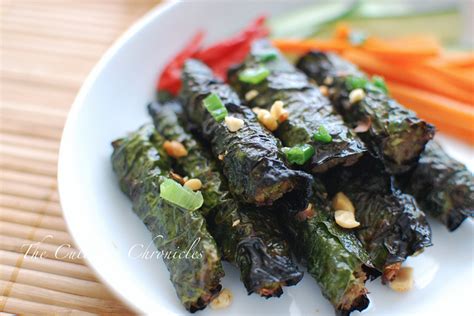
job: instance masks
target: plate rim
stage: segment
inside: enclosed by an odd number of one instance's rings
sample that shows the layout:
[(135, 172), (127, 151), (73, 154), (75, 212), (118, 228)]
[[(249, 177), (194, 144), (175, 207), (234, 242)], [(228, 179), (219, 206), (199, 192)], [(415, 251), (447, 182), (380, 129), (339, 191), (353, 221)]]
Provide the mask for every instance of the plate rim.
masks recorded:
[[(59, 199), (63, 215), (69, 232), (74, 242), (84, 255), (83, 259), (93, 271), (98, 280), (108, 288), (118, 298), (129, 308), (138, 313), (145, 314), (145, 310), (133, 300), (117, 289), (115, 278), (109, 277), (102, 271), (108, 268), (103, 266), (92, 258), (88, 256), (84, 246), (87, 242), (87, 235), (83, 233), (81, 228), (74, 224), (72, 212), (74, 213), (68, 197), (71, 193), (68, 188), (67, 169), (66, 149), (74, 134), (74, 130), (72, 127), (77, 119), (78, 114), (83, 107), (86, 99), (91, 89), (99, 76), (104, 70), (110, 61), (126, 43), (136, 35), (141, 30), (165, 13), (179, 4), (179, 1), (165, 0), (152, 8), (125, 30), (113, 43), (100, 58), (89, 73), (83, 82), (68, 112), (66, 120), (61, 136), (58, 156), (57, 171), (57, 178)], [(158, 312), (171, 313), (164, 308)]]

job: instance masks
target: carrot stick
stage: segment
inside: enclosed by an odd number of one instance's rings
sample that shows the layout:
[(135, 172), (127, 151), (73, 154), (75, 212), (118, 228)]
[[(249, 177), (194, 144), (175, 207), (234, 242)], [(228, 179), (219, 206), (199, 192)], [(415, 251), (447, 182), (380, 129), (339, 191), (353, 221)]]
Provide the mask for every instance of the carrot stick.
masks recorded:
[(474, 144), (474, 125), (471, 123), (474, 122), (474, 109), (470, 106), (448, 98), (419, 89), (391, 81), (387, 82), (389, 90), (393, 97), (406, 106), (416, 112), (421, 117), (434, 124), (439, 129), (452, 135), (463, 139)]
[(442, 95), (446, 96), (458, 101), (470, 104), (474, 104), (474, 91), (468, 91), (451, 83), (450, 80), (444, 77), (426, 73), (416, 67), (405, 67), (376, 58), (372, 55), (360, 50), (352, 49), (344, 52), (343, 57), (351, 61), (359, 66), (364, 70), (372, 74), (378, 74), (383, 76), (387, 79), (396, 81), (433, 92)]
[(474, 134), (472, 130), (468, 130), (464, 128), (453, 125), (439, 117), (429, 117), (422, 115), (419, 116), (437, 127), (435, 128), (440, 132), (448, 134), (454, 137), (464, 141), (474, 146)]
[(413, 60), (425, 59), (439, 55), (441, 49), (438, 43), (433, 38), (424, 36), (417, 36), (419, 37), (401, 38), (397, 39), (385, 40), (374, 37), (368, 37), (361, 47), (361, 49), (370, 53), (378, 57), (390, 59)]
[(451, 121), (457, 125), (468, 127), (474, 132), (474, 108), (467, 104), (459, 102), (455, 100), (420, 89), (415, 88), (402, 84), (391, 81), (388, 82), (390, 92), (396, 99), (400, 101), (408, 107), (420, 113), (430, 113), (442, 117), (447, 120)]
[(457, 68), (463, 68), (474, 67), (474, 52), (449, 52), (443, 54), (440, 56), (429, 61), (431, 64), (442, 67)]
[(307, 52), (311, 50), (332, 51), (340, 52), (349, 47), (349, 44), (343, 40), (337, 39), (310, 39), (306, 40), (288, 39), (274, 39), (272, 42), (276, 47), (286, 53), (297, 53), (302, 54)]
[(436, 66), (430, 63), (420, 67), (424, 72), (433, 74), (435, 76), (443, 76), (453, 84), (462, 88), (468, 91), (474, 91), (474, 78), (471, 73), (471, 75), (467, 75), (454, 68), (448, 68)]

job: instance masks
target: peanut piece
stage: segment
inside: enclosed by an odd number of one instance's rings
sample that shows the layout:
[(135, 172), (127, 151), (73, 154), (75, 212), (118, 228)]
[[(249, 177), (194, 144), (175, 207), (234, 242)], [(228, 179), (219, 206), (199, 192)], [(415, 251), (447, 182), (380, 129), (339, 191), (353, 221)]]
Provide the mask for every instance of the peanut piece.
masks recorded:
[(195, 178), (191, 179), (190, 179), (185, 182), (184, 185), (185, 186), (194, 191), (200, 190), (202, 186), (202, 182), (198, 179)]
[(226, 116), (225, 118), (225, 122), (230, 132), (235, 132), (242, 128), (244, 124), (244, 121), (241, 119), (230, 116)]
[(183, 157), (188, 155), (188, 153), (184, 145), (177, 141), (172, 140), (174, 141), (165, 141), (163, 145), (163, 147), (169, 156), (174, 158), (178, 158)]
[(232, 302), (233, 296), (231, 291), (225, 288), (221, 291), (219, 295), (211, 301), (210, 306), (213, 309), (222, 309), (228, 307)]
[(351, 91), (349, 95), (349, 100), (350, 104), (353, 104), (358, 102), (364, 99), (365, 97), (365, 91), (359, 88)]
[(344, 210), (337, 210), (335, 213), (335, 220), (338, 225), (344, 228), (351, 229), (360, 226), (360, 223), (356, 221), (354, 215), (355, 214), (350, 211)]
[(398, 272), (398, 273), (395, 277), (389, 284), (390, 287), (394, 290), (398, 292), (405, 292), (410, 290), (413, 286), (413, 268), (409, 267), (402, 267)]
[(344, 210), (349, 211), (353, 213), (355, 213), (355, 209), (352, 203), (348, 197), (342, 192), (339, 192), (333, 197), (332, 202), (332, 206), (334, 210)]

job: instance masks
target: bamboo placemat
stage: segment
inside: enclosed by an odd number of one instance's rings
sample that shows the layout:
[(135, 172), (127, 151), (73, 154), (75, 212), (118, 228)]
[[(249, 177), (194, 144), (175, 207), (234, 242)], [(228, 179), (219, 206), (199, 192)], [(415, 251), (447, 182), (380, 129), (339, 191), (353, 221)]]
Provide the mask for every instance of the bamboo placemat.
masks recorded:
[[(0, 136), (0, 312), (27, 314), (131, 314), (96, 277), (83, 260), (72, 256), (78, 253), (66, 228), (58, 198), (56, 178), (57, 157), (61, 132), (70, 106), (83, 80), (100, 57), (111, 44), (128, 26), (156, 4), (158, 0), (108, 0), (104, 1), (82, 0), (0, 0), (1, 81)], [(63, 244), (71, 244), (72, 248), (57, 248)]]

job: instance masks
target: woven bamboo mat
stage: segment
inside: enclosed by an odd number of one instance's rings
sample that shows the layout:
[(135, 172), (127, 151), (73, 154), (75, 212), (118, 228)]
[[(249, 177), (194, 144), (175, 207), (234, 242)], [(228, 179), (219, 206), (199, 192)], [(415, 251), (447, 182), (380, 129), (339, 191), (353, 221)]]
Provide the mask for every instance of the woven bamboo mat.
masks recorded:
[[(158, 0), (108, 0), (104, 1), (82, 0), (0, 0), (1, 81), (0, 136), (0, 312), (26, 314), (131, 314), (96, 277), (83, 260), (72, 255), (78, 253), (67, 230), (58, 199), (56, 176), (56, 168), (60, 137), (68, 110), (82, 82), (95, 63), (116, 38), (133, 22), (156, 4)], [(71, 244), (73, 248), (59, 247), (63, 244)]]

